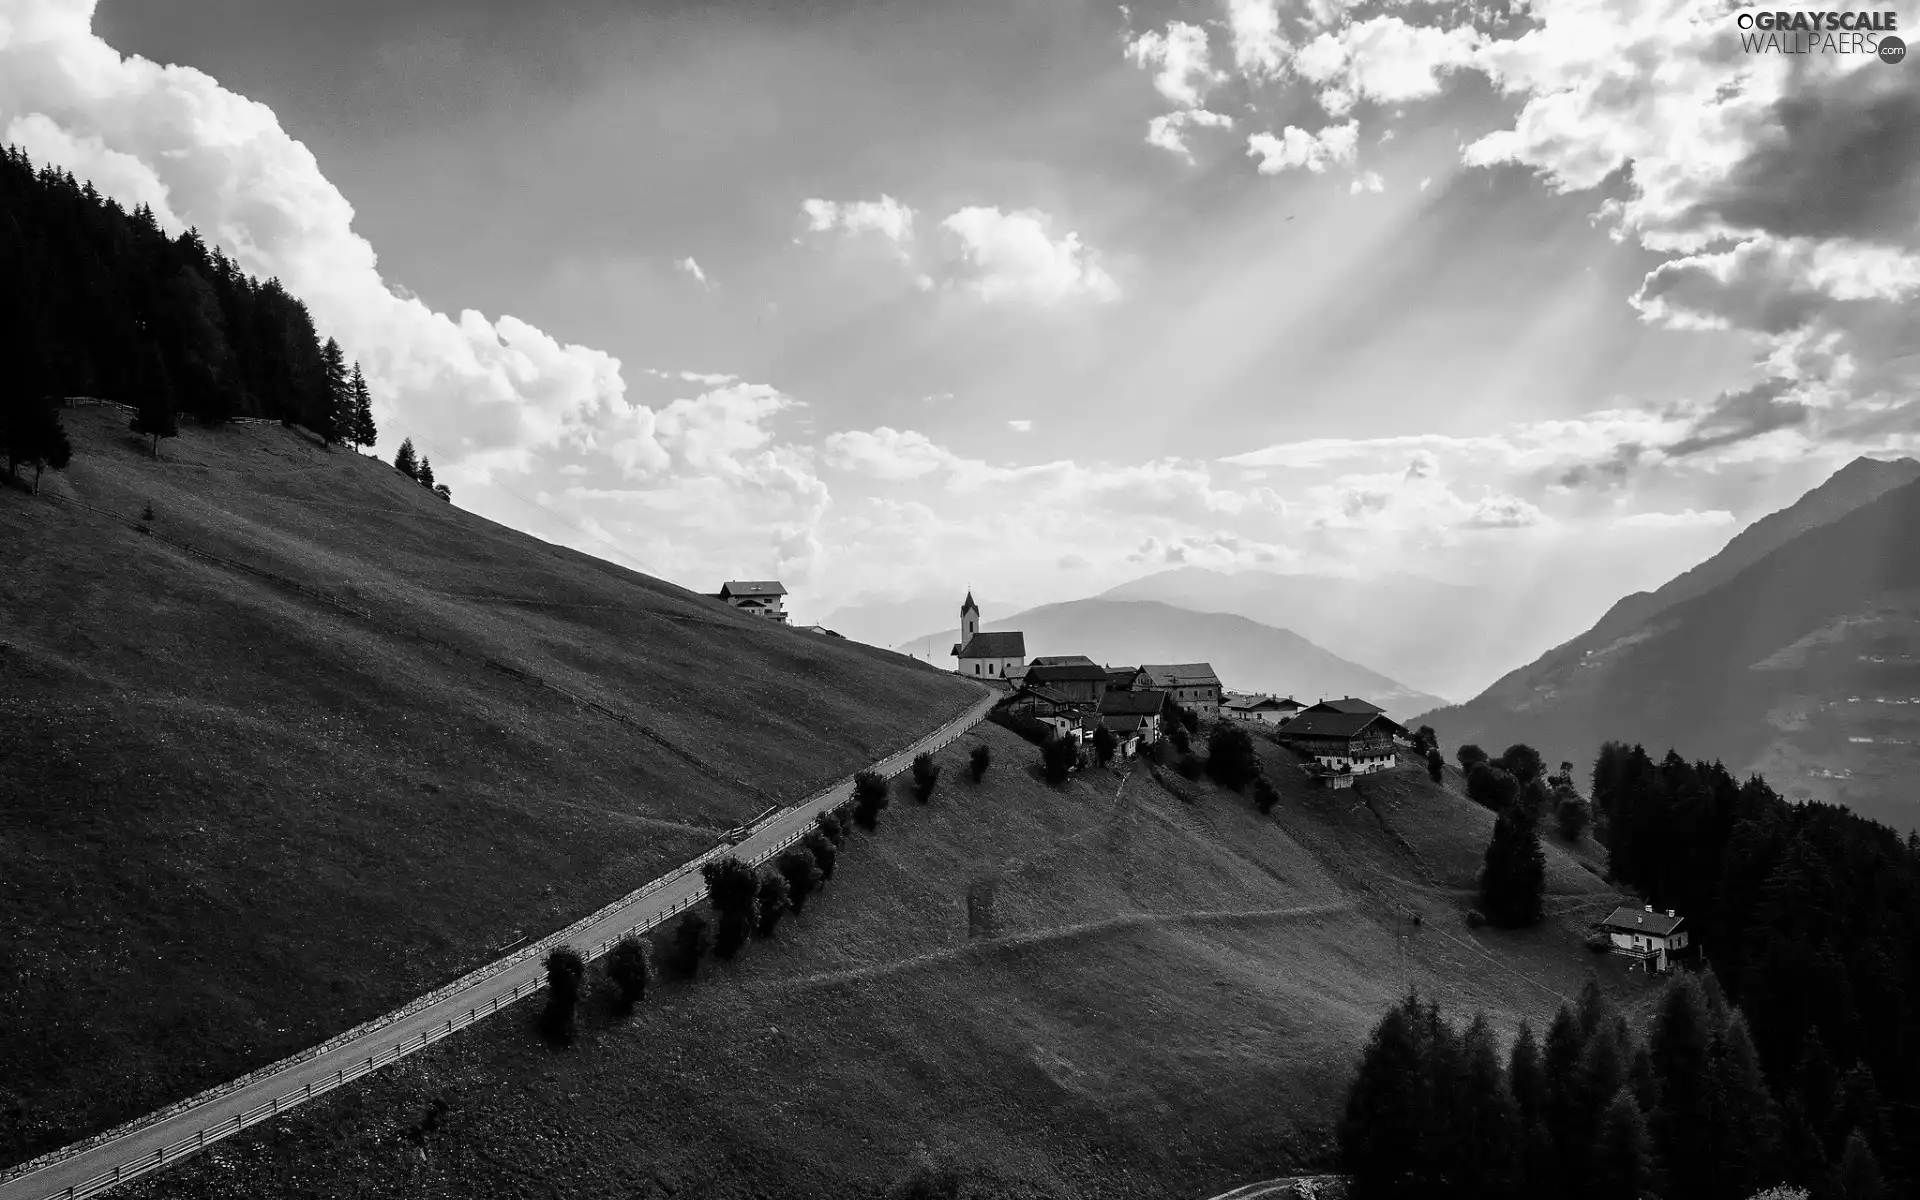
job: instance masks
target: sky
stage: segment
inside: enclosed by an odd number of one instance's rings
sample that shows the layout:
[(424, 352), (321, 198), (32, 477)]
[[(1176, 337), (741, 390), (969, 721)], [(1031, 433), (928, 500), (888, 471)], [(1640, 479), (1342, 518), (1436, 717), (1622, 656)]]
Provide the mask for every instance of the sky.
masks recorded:
[(1674, 576), (1856, 455), (1914, 451), (1920, 244), (1920, 67), (1856, 54), (1745, 54), (1730, 6), (1669, 0), (1536, 0), (1532, 4), (1235, 0), (1124, 6), (1082, 0), (730, 3), (477, 0), (0, 0), (0, 136), (220, 245), (256, 274), (278, 276), (368, 371), (387, 456), (410, 435), (465, 508), (703, 591), (731, 578), (781, 578), (802, 622), (847, 604), (980, 591), (1020, 606), (1083, 596), (1168, 566), (1429, 576), (1526, 597), (1539, 619), (1508, 667), (1584, 627), (1621, 595)]

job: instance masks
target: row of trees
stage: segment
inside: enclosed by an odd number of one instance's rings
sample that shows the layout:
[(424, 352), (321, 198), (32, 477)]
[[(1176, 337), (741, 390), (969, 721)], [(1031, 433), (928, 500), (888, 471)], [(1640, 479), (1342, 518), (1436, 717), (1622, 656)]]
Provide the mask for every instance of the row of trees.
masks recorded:
[(1484, 1013), (1462, 1029), (1449, 1022), (1436, 1004), (1411, 994), (1385, 1014), (1369, 1037), (1338, 1128), (1339, 1147), (1355, 1200), (1637, 1200), (1656, 1195), (1697, 1200), (1742, 1200), (1789, 1179), (1809, 1184), (1816, 1200), (1887, 1200), (1892, 1194), (1868, 1130), (1885, 1119), (1870, 1078), (1858, 1073), (1839, 1085), (1821, 1137), (1828, 1152), (1816, 1169), (1795, 1162), (1786, 1120), (1769, 1089), (1742, 1014), (1724, 995), (1711, 973), (1676, 977), (1660, 996), (1644, 1038), (1590, 980), (1575, 1005), (1562, 1005), (1542, 1041), (1524, 1023), (1505, 1056)]
[(419, 483), (444, 500), (451, 501), (450, 489), (446, 484), (437, 484), (429, 458), (416, 454), (411, 438), (405, 438), (397, 451), (394, 463), (396, 470)]
[(0, 364), (0, 444), (13, 472), (21, 465), (62, 468), (72, 453), (55, 411), (60, 397), (89, 396), (127, 404), (137, 410), (132, 427), (157, 449), (160, 439), (177, 435), (180, 415), (215, 424), (243, 416), (274, 418), (313, 431), (328, 444), (373, 445), (376, 435), (365, 377), (332, 339), (320, 340), (308, 309), (276, 280), (258, 281), (192, 230), (170, 237), (145, 204), (129, 212), (68, 172), (35, 167), (22, 149), (0, 149)]

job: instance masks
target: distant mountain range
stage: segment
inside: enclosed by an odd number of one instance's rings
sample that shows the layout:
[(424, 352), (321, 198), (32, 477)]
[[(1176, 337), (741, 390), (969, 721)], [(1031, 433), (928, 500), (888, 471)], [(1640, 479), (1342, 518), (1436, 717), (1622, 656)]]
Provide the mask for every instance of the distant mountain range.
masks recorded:
[(1264, 624), (1289, 629), (1318, 644), (1367, 663), (1415, 688), (1454, 698), (1471, 695), (1513, 659), (1514, 647), (1530, 643), (1515, 627), (1533, 619), (1486, 589), (1463, 587), (1401, 572), (1364, 580), (1330, 576), (1250, 570), (1230, 573), (1190, 567), (1161, 572), (1108, 589), (1099, 598), (1117, 600), (1153, 600), (1200, 612), (1232, 613)]
[[(1079, 654), (1112, 666), (1209, 661), (1228, 689), (1247, 691), (1271, 691), (1311, 703), (1324, 697), (1359, 696), (1375, 701), (1397, 717), (1444, 703), (1442, 699), (1332, 653), (1295, 632), (1226, 613), (1192, 611), (1153, 601), (1129, 601), (1094, 598), (1046, 605), (982, 624), (983, 630), (1022, 630), (1028, 656)], [(900, 652), (924, 656), (930, 644), (934, 664), (951, 668), (950, 651), (959, 636), (957, 627), (921, 636), (896, 646)]]
[(1911, 783), (1920, 773), (1920, 462), (1859, 459), (1788, 508), (1754, 523), (1715, 556), (1651, 593), (1634, 593), (1615, 604), (1592, 629), (1505, 676), (1468, 703), (1421, 714), (1449, 746), (1474, 741), (1494, 751), (1524, 740), (1553, 761), (1569, 758), (1584, 770), (1605, 738), (1641, 742), (1657, 756), (1671, 747), (1692, 758), (1721, 759), (1738, 772), (1760, 771), (1788, 797), (1837, 801), (1904, 831), (1920, 821), (1920, 800)]

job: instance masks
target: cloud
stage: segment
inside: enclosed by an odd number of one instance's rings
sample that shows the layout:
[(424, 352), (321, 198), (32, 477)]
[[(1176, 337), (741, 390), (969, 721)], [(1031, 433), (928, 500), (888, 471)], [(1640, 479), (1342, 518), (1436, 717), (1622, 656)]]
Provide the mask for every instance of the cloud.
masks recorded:
[(1539, 524), (1544, 520), (1544, 515), (1538, 507), (1518, 496), (1487, 496), (1480, 501), (1461, 524), (1469, 528), (1494, 529), (1523, 528)]
[(1658, 530), (1720, 527), (1735, 523), (1735, 516), (1727, 510), (1698, 511), (1690, 508), (1680, 512), (1645, 511), (1617, 518), (1611, 523), (1616, 527), (1630, 529), (1654, 529)]
[(873, 233), (899, 245), (912, 240), (915, 213), (911, 208), (883, 193), (879, 199), (843, 203), (817, 198), (804, 200), (801, 207), (809, 232), (822, 233), (838, 229), (851, 234)]
[(1271, 175), (1290, 169), (1301, 168), (1313, 173), (1322, 173), (1332, 164), (1352, 162), (1356, 154), (1359, 129), (1358, 123), (1350, 121), (1342, 125), (1326, 127), (1316, 134), (1288, 125), (1278, 137), (1265, 133), (1252, 134), (1248, 140), (1248, 156), (1261, 158), (1257, 169), (1260, 174)]
[(861, 474), (882, 481), (916, 480), (941, 469), (951, 470), (959, 464), (957, 457), (932, 443), (925, 435), (912, 431), (897, 431), (887, 426), (870, 431), (851, 431), (832, 434), (824, 442), (827, 463), (837, 469)]
[(1026, 419), (1014, 419), (1007, 422), (1008, 427), (1016, 432), (1025, 433), (1030, 432), (1033, 427), (1033, 421)]
[(1799, 426), (1807, 422), (1811, 409), (1787, 394), (1794, 385), (1792, 380), (1776, 378), (1762, 381), (1748, 388), (1723, 392), (1696, 418), (1688, 435), (1661, 448), (1670, 457), (1690, 455), (1744, 441), (1778, 430)]
[(1277, 0), (1227, 0), (1228, 20), (1236, 68), (1249, 78), (1266, 79), (1279, 74), (1290, 49), (1281, 31)]
[(1202, 109), (1190, 109), (1157, 116), (1150, 121), (1146, 142), (1180, 156), (1189, 162), (1194, 161), (1183, 132), (1187, 127), (1219, 128), (1232, 128), (1233, 122), (1229, 116)]
[(1370, 170), (1362, 173), (1351, 182), (1349, 190), (1350, 194), (1373, 193), (1381, 193), (1384, 189), (1384, 182), (1381, 176), (1376, 172)]
[(693, 257), (689, 256), (679, 260), (676, 264), (677, 269), (691, 277), (703, 287), (708, 289), (712, 287), (704, 271)]
[(1050, 218), (1036, 209), (1003, 212), (996, 207), (971, 206), (957, 211), (941, 223), (959, 242), (968, 285), (986, 302), (1014, 300), (1053, 304), (1080, 297), (1105, 302), (1119, 299), (1119, 287), (1076, 233), (1069, 232), (1056, 238), (1049, 234)]
[(1474, 64), (1485, 37), (1469, 25), (1450, 28), (1410, 24), (1396, 16), (1383, 15), (1321, 33), (1301, 47), (1293, 59), (1293, 69), (1304, 79), (1323, 86), (1323, 105), (1331, 115), (1340, 116), (1356, 100), (1395, 105), (1438, 95), (1447, 76)]
[(1149, 69), (1158, 68), (1153, 79), (1154, 86), (1165, 98), (1182, 107), (1192, 109), (1201, 107), (1207, 92), (1226, 76), (1211, 67), (1208, 38), (1205, 28), (1177, 20), (1169, 22), (1163, 31), (1150, 31), (1140, 34), (1127, 45), (1127, 55), (1138, 66)]

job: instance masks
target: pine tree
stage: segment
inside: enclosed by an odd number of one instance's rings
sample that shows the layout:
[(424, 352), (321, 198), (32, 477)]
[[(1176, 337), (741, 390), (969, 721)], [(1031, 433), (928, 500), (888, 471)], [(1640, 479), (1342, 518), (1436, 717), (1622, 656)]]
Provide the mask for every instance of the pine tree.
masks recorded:
[(349, 386), (353, 404), (353, 414), (351, 442), (358, 447), (371, 449), (379, 439), (372, 410), (370, 392), (360, 366), (356, 361), (353, 367)]
[(4, 449), (8, 462), (9, 475), (14, 474), (21, 463), (34, 466), (33, 491), (36, 495), (44, 469), (64, 470), (71, 460), (71, 444), (55, 409), (43, 401), (32, 401), (9, 410), (0, 410), (0, 449)]
[(397, 470), (409, 477), (417, 480), (419, 476), (419, 463), (411, 439), (407, 438), (403, 441), (396, 454), (394, 465)]
[(316, 431), (327, 445), (350, 440), (354, 427), (354, 397), (342, 349), (334, 338), (328, 338), (321, 351), (322, 393), (321, 403), (316, 414)]
[(418, 471), (416, 478), (421, 485), (431, 490), (435, 485), (434, 476), (430, 461), (427, 457), (422, 456), (419, 462)]
[(1713, 1152), (1717, 1154), (1719, 1183), (1734, 1196), (1747, 1196), (1780, 1178), (1781, 1122), (1742, 1014), (1732, 1009), (1714, 1036), (1712, 1077), (1714, 1128)]
[(1336, 1134), (1344, 1170), (1350, 1175), (1353, 1200), (1394, 1200), (1412, 1196), (1422, 1180), (1418, 1156), (1427, 1122), (1425, 1087), (1426, 1065), (1416, 1024), (1421, 1020), (1417, 998), (1412, 997), (1388, 1011), (1371, 1033)]
[(1707, 1199), (1714, 1196), (1712, 1156), (1701, 1152), (1712, 1145), (1712, 1026), (1706, 998), (1698, 980), (1686, 973), (1668, 984), (1657, 1003), (1648, 1045), (1661, 1095), (1660, 1106), (1650, 1117), (1649, 1126), (1660, 1161), (1664, 1164), (1673, 1195)]
[(154, 347), (150, 343), (145, 346), (142, 359), (141, 386), (135, 416), (129, 426), (132, 431), (151, 439), (150, 454), (156, 458), (159, 439), (178, 436), (178, 430), (173, 389), (171, 378)]
[(1550, 1200), (1558, 1194), (1558, 1165), (1555, 1159), (1553, 1140), (1548, 1124), (1549, 1090), (1546, 1070), (1531, 1026), (1523, 1022), (1509, 1055), (1508, 1080), (1523, 1138), (1520, 1171), (1520, 1194), (1532, 1200)]
[(1835, 1176), (1831, 1194), (1838, 1200), (1886, 1200), (1887, 1190), (1878, 1161), (1861, 1133), (1856, 1130), (1847, 1139)]
[(1541, 919), (1545, 874), (1545, 860), (1535, 825), (1510, 809), (1499, 816), (1486, 852), (1480, 883), (1481, 908), (1492, 922), (1504, 928), (1518, 928), (1534, 925)]
[(1622, 1088), (1605, 1108), (1597, 1130), (1595, 1150), (1590, 1178), (1592, 1200), (1639, 1200), (1650, 1191), (1653, 1178), (1652, 1143), (1643, 1117), (1630, 1092)]
[(1438, 1093), (1445, 1110), (1459, 1115), (1447, 1148), (1455, 1155), (1451, 1181), (1459, 1194), (1494, 1200), (1529, 1195), (1522, 1191), (1525, 1134), (1518, 1107), (1500, 1063), (1494, 1034), (1484, 1014), (1478, 1014), (1461, 1039), (1464, 1079), (1453, 1104), (1445, 1104), (1446, 1093)]

